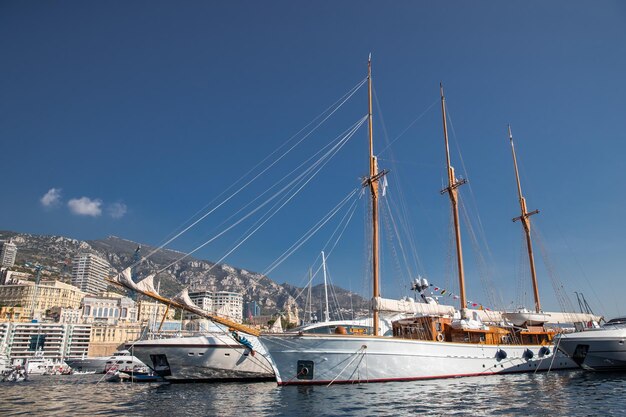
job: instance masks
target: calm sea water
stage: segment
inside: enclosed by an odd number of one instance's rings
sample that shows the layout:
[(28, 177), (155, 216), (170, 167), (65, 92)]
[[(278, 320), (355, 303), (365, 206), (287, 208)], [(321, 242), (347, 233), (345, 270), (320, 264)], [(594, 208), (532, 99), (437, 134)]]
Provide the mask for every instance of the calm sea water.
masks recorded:
[(47, 416), (65, 415), (190, 416), (339, 416), (401, 416), (405, 415), (458, 416), (626, 416), (626, 373), (603, 374), (578, 371), (560, 371), (551, 373), (492, 376), (396, 383), (299, 387), (278, 387), (273, 383), (155, 384), (97, 383), (101, 375), (45, 376), (33, 377), (30, 381), (19, 383), (0, 383), (0, 416), (26, 415)]

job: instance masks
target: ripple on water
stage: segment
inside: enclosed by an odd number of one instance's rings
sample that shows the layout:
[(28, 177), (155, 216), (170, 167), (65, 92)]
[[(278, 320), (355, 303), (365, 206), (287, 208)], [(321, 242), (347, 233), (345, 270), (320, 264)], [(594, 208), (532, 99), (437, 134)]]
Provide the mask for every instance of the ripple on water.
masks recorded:
[(130, 384), (98, 382), (101, 376), (95, 375), (35, 377), (24, 383), (0, 383), (0, 416), (35, 415), (57, 416), (62, 415), (90, 416), (97, 415), (148, 416), (152, 417), (184, 415), (238, 417), (244, 415), (267, 416), (416, 416), (532, 416), (539, 415), (562, 416), (626, 416), (626, 374), (598, 374), (575, 371), (534, 374), (506, 375), (394, 383), (298, 387), (277, 387), (275, 383), (181, 384)]

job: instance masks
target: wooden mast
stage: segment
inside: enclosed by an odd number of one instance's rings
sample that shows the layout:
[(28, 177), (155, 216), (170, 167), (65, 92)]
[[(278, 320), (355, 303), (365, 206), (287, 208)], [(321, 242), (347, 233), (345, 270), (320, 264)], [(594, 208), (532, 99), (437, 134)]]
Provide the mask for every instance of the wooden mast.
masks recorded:
[(373, 285), (373, 331), (375, 336), (379, 336), (379, 312), (375, 301), (380, 297), (379, 278), (379, 247), (378, 206), (378, 180), (385, 172), (379, 175), (377, 163), (373, 148), (373, 132), (372, 103), (373, 99), (371, 69), (371, 53), (368, 59), (368, 121), (369, 143), (369, 176), (366, 185), (369, 185), (372, 197), (372, 263)]
[(448, 180), (448, 186), (440, 192), (443, 194), (447, 192), (450, 199), (453, 212), (456, 242), (457, 262), (459, 280), (459, 284), (461, 313), (461, 318), (467, 318), (467, 304), (465, 291), (464, 272), (462, 250), (458, 205), (458, 193), (457, 188), (466, 183), (466, 179), (457, 180), (455, 176), (454, 169), (451, 165), (450, 160), (449, 143), (448, 138), (445, 99), (442, 85), (440, 84), (441, 103), (443, 123), (443, 129), (446, 151), (446, 156)]
[(535, 306), (535, 311), (540, 313), (541, 309), (536, 272), (530, 232), (531, 228), (530, 221), (530, 216), (539, 213), (539, 210), (528, 212), (525, 198), (523, 197), (522, 192), (516, 156), (510, 125), (509, 124), (508, 129), (515, 171), (518, 195), (521, 211), (521, 215), (513, 219), (514, 222), (520, 220), (522, 224), (525, 233), (532, 280)]

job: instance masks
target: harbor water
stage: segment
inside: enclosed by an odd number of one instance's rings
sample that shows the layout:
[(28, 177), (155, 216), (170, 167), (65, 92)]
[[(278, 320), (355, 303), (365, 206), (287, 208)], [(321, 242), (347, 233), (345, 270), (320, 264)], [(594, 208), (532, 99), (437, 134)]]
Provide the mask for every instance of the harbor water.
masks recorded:
[(180, 384), (154, 383), (139, 384), (99, 382), (103, 375), (38, 376), (21, 383), (0, 383), (0, 416), (28, 415), (51, 416), (61, 415), (174, 416), (178, 415), (240, 417), (245, 415), (260, 416), (455, 416), (626, 416), (626, 373), (591, 373), (576, 370), (545, 373), (476, 377), (393, 383), (322, 386), (301, 386), (279, 387), (274, 382), (254, 383), (214, 383)]

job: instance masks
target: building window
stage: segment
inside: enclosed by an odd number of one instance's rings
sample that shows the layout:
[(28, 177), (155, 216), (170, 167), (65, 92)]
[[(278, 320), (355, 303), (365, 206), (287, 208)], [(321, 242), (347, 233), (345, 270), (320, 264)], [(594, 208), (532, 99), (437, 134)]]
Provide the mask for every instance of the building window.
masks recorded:
[(91, 312), (91, 306), (87, 305), (89, 306), (85, 306), (85, 311), (84, 315), (87, 316), (89, 316)]
[(122, 308), (121, 316), (122, 318), (126, 318), (127, 316), (127, 308)]

